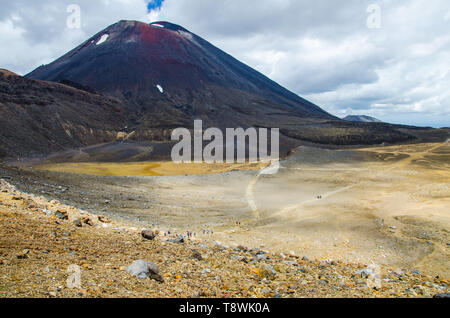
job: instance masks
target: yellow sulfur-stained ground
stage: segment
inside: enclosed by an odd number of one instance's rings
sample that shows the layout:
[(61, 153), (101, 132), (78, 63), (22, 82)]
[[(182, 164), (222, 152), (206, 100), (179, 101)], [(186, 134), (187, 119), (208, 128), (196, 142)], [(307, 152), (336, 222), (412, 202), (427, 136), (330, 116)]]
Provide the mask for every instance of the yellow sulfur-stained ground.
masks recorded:
[(260, 170), (264, 165), (259, 163), (231, 164), (225, 164), (189, 163), (178, 164), (171, 162), (140, 162), (136, 163), (64, 163), (36, 166), (37, 169), (58, 172), (63, 172), (77, 174), (97, 175), (106, 176), (172, 176), (195, 175), (201, 175), (216, 174), (241, 170)]

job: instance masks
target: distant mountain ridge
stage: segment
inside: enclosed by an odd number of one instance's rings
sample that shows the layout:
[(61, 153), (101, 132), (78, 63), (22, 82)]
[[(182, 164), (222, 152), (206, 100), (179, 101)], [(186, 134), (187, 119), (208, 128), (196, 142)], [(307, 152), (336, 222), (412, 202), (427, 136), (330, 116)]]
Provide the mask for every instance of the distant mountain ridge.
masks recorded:
[(364, 115), (349, 115), (342, 119), (346, 121), (356, 122), (360, 122), (375, 123), (381, 123), (382, 121), (370, 116)]

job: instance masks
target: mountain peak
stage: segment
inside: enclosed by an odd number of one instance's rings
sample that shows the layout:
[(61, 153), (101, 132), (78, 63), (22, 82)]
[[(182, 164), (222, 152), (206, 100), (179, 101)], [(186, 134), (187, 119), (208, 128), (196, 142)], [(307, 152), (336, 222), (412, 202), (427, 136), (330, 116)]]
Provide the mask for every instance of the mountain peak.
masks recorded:
[(164, 21), (156, 21), (158, 22), (153, 22), (149, 24), (150, 26), (155, 27), (164, 28), (173, 31), (178, 31), (189, 32), (188, 30), (181, 26), (176, 24)]
[(84, 49), (88, 47), (105, 46), (105, 44), (113, 44), (116, 46), (125, 45), (135, 43), (146, 43), (155, 45), (157, 44), (161, 45), (170, 42), (175, 43), (181, 38), (192, 40), (193, 38), (193, 34), (184, 28), (178, 25), (169, 22), (163, 21), (154, 22), (149, 24), (133, 20), (122, 20), (109, 26), (95, 35), (78, 48)]
[(113, 33), (120, 32), (128, 30), (145, 30), (149, 32), (159, 30), (165, 30), (177, 32), (186, 32), (190, 33), (188, 30), (181, 26), (170, 22), (164, 21), (159, 21), (153, 22), (149, 24), (142, 22), (134, 20), (123, 20), (111, 25), (99, 33)]

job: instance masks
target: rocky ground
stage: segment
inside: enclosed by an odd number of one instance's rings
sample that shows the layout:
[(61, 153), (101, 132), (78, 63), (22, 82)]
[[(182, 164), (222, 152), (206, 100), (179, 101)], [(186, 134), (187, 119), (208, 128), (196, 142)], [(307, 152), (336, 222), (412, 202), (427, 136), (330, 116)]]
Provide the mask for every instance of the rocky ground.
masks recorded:
[[(428, 297), (448, 293), (448, 278), (423, 275), (418, 271), (401, 271), (386, 267), (372, 268), (366, 264), (346, 263), (331, 260), (323, 261), (280, 253), (275, 254), (249, 247), (239, 246), (230, 247), (218, 242), (176, 237), (154, 230), (144, 231), (124, 222), (118, 223), (60, 203), (18, 191), (5, 180), (1, 180), (0, 187), (0, 297), (211, 297)], [(81, 272), (80, 286), (73, 286), (77, 269)]]

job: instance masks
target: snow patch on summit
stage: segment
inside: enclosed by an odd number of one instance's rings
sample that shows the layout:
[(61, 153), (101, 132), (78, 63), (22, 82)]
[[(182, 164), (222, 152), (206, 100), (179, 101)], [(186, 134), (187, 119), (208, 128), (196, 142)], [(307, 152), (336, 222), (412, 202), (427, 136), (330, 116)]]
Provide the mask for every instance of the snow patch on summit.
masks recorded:
[(193, 37), (191, 33), (179, 30), (180, 31), (177, 31), (179, 34), (185, 38), (190, 39), (188, 40), (193, 40)]
[(164, 92), (164, 90), (159, 84), (157, 85), (156, 86), (160, 92), (161, 93), (163, 94)]
[(107, 41), (107, 40), (109, 36), (109, 34), (104, 34), (96, 44), (97, 45), (99, 45)]

